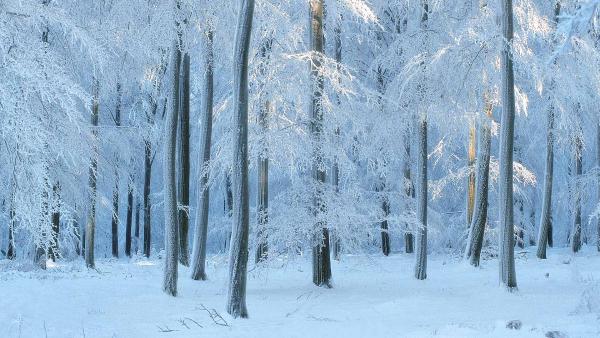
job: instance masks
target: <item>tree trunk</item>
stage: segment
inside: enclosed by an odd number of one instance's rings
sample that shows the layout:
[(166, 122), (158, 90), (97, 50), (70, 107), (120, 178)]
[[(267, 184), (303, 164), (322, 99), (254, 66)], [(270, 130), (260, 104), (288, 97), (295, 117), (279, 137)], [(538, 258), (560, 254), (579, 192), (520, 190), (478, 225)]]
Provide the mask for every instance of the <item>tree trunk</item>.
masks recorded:
[(383, 219), (380, 224), (381, 230), (381, 242), (382, 252), (385, 256), (389, 256), (391, 252), (389, 232), (388, 219), (390, 212), (389, 198), (386, 195), (385, 188), (385, 184), (381, 191), (383, 195), (381, 204), (383, 215)]
[(310, 126), (311, 132), (313, 139), (313, 163), (312, 174), (315, 186), (315, 190), (313, 200), (313, 204), (316, 222), (315, 227), (315, 237), (313, 251), (313, 283), (318, 286), (331, 287), (331, 272), (329, 250), (329, 234), (326, 225), (321, 217), (324, 208), (323, 191), (325, 180), (325, 172), (322, 165), (323, 157), (322, 143), (323, 125), (323, 113), (322, 100), (324, 85), (323, 75), (320, 71), (324, 49), (323, 22), (324, 0), (310, 0), (310, 38), (312, 54), (310, 66), (313, 89), (310, 109), (312, 118)]
[(247, 318), (248, 314), (246, 306), (246, 288), (248, 253), (249, 213), (248, 158), (248, 57), (250, 46), (254, 6), (254, 0), (241, 0), (234, 54), (234, 121), (235, 125), (234, 158), (234, 176), (233, 185), (234, 205), (232, 234), (230, 245), (229, 280), (227, 312), (235, 318)]
[(200, 179), (199, 186), (199, 196), (197, 208), (196, 219), (195, 239), (192, 256), (192, 271), (191, 278), (195, 280), (206, 280), (207, 277), (205, 269), (207, 236), (209, 209), (209, 194), (210, 190), (208, 185), (211, 143), (212, 135), (213, 90), (213, 71), (214, 67), (213, 48), (213, 34), (212, 27), (209, 28), (206, 34), (205, 45), (205, 53), (204, 63), (205, 69), (203, 82), (204, 86), (204, 90), (201, 109), (203, 130), (200, 133), (200, 142), (199, 146), (202, 151), (200, 165), (198, 171), (198, 175)]
[[(547, 137), (546, 160), (545, 169), (544, 188), (540, 224), (537, 245), (538, 245), (536, 254), (539, 259), (547, 259), (547, 245), (552, 246), (552, 197), (553, 175), (553, 165), (554, 153), (553, 149), (554, 143), (554, 105), (550, 103), (547, 119)], [(557, 0), (555, 4), (555, 24), (557, 24), (561, 8), (560, 1)], [(550, 81), (548, 101), (552, 102), (551, 95), (556, 85), (554, 77)]]
[(143, 246), (143, 255), (148, 258), (150, 257), (151, 249), (151, 209), (150, 192), (151, 186), (152, 162), (152, 144), (149, 140), (145, 140), (145, 150), (144, 165), (145, 169), (144, 180), (144, 186), (143, 190), (144, 192), (143, 201), (144, 227)]
[(59, 242), (60, 220), (60, 187), (59, 183), (53, 184), (53, 202), (51, 214), (51, 218), (52, 228), (50, 245), (48, 249), (48, 256), (54, 263), (59, 255)]
[(513, 32), (513, 9), (512, 0), (502, 0), (502, 17), (503, 45), (501, 56), (502, 89), (502, 101), (503, 107), (501, 125), (500, 157), (499, 196), (499, 212), (500, 282), (510, 291), (517, 289), (514, 253), (513, 194), (513, 153), (515, 106), (514, 77), (512, 52)]
[(181, 34), (175, 42), (173, 49), (172, 73), (173, 89), (171, 100), (172, 100), (172, 107), (168, 113), (165, 126), (164, 167), (164, 193), (165, 229), (165, 263), (164, 268), (163, 291), (172, 296), (177, 296), (179, 233), (177, 190), (176, 168), (177, 128), (180, 105), (180, 73), (182, 60), (181, 45)]
[[(487, 217), (488, 207), (489, 172), (490, 164), (491, 136), (491, 128), (490, 121), (482, 121), (479, 144), (479, 152), (477, 162), (476, 193), (473, 218), (471, 224), (469, 237), (467, 243), (466, 258), (470, 260), (470, 264), (476, 267), (479, 266)], [(491, 117), (491, 105), (486, 102), (486, 109), (488, 112), (488, 117)]]
[[(419, 227), (416, 231), (415, 247), (416, 251), (415, 278), (419, 280), (423, 280), (427, 278), (427, 220), (428, 181), (427, 164), (428, 154), (427, 113), (423, 111), (419, 117), (418, 126), (418, 156), (417, 160), (416, 197), (417, 200), (416, 215), (419, 222)], [(428, 0), (422, 0), (422, 7), (421, 28), (423, 35), (427, 29), (428, 23), (429, 7)], [(421, 82), (419, 86), (420, 105), (424, 105), (426, 89), (425, 90), (426, 82), (425, 75), (426, 63), (422, 62), (421, 67), (423, 72)], [(426, 37), (423, 37), (423, 49), (426, 49)]]
[[(271, 109), (271, 105), (268, 96), (269, 94), (265, 92), (265, 83), (263, 81), (262, 89), (262, 105), (259, 112), (258, 120), (261, 131), (260, 152), (258, 162), (258, 187), (257, 210), (258, 219), (257, 246), (255, 260), (256, 263), (263, 261), (267, 258), (268, 250), (268, 244), (266, 236), (266, 229), (268, 222), (268, 212), (269, 192), (268, 188), (269, 182), (269, 152), (267, 140), (268, 126), (268, 116)], [(267, 69), (269, 64), (272, 42), (272, 38), (268, 35), (264, 40), (261, 49), (261, 60), (260, 71), (262, 80), (267, 82)]]
[(428, 195), (427, 178), (427, 120), (426, 116), (420, 117), (418, 139), (419, 151), (417, 161), (417, 187), (416, 191), (417, 205), (417, 218), (420, 222), (419, 227), (416, 231), (416, 254), (415, 277), (420, 280), (426, 279), (427, 275), (427, 202)]
[[(337, 71), (341, 72), (342, 54), (342, 49), (341, 28), (343, 16), (339, 14), (336, 21), (334, 32), (334, 43), (336, 67)], [(331, 179), (336, 194), (339, 194), (339, 161), (336, 155), (333, 161)], [(341, 241), (337, 231), (332, 234), (332, 244), (333, 258), (338, 261), (340, 260), (341, 246)], [(338, 138), (337, 143), (339, 145), (340, 128), (338, 126), (335, 131), (335, 136)], [(338, 95), (336, 93), (336, 103), (338, 107), (341, 105), (341, 101)], [(340, 76), (337, 83), (341, 82)]]
[(179, 262), (185, 266), (189, 266), (189, 238), (188, 234), (189, 228), (189, 208), (190, 190), (189, 186), (190, 182), (190, 57), (188, 53), (185, 53), (183, 58), (182, 73), (182, 99), (180, 117), (180, 126), (179, 169), (179, 190), (179, 202), (185, 209), (179, 211), (179, 226), (180, 230), (179, 245)]
[(128, 183), (127, 206), (126, 226), (125, 237), (125, 252), (126, 256), (131, 257), (132, 228), (133, 210), (133, 176), (130, 174)]
[[(405, 154), (403, 174), (404, 176), (404, 188), (407, 200), (410, 201), (415, 198), (415, 193), (411, 175), (411, 154), (410, 147), (411, 149), (409, 131), (407, 127), (404, 137), (404, 144)], [(404, 243), (405, 241), (405, 253), (414, 253), (414, 237), (411, 231), (410, 226), (407, 222), (405, 226)], [(406, 207), (410, 209), (411, 203), (406, 203)]]
[[(111, 226), (112, 248), (112, 257), (119, 257), (118, 242), (118, 236), (119, 214), (119, 158), (118, 154), (115, 154), (115, 185), (113, 191), (113, 202), (112, 215)], [(115, 113), (115, 123), (117, 130), (121, 127), (121, 108), (122, 92), (121, 85), (118, 81), (117, 86), (117, 101)]]
[(577, 253), (581, 248), (582, 243), (581, 242), (582, 223), (581, 214), (581, 188), (582, 166), (582, 158), (583, 142), (579, 134), (575, 139), (575, 150), (574, 148), (575, 156), (575, 175), (573, 203), (574, 203), (573, 214), (574, 212), (573, 227), (571, 233), (571, 249), (573, 253)]
[(135, 230), (134, 234), (135, 240), (135, 247), (134, 251), (137, 255), (139, 253), (140, 233), (140, 208), (141, 208), (138, 197), (135, 199), (138, 201), (136, 205), (135, 222)]
[(16, 256), (14, 238), (15, 216), (15, 197), (16, 183), (13, 175), (13, 181), (11, 185), (10, 209), (9, 214), (8, 240), (8, 247), (6, 253), (6, 258), (11, 260), (15, 258)]
[(94, 251), (96, 220), (97, 183), (98, 151), (98, 132), (97, 128), (99, 119), (99, 81), (96, 79), (93, 80), (93, 99), (91, 121), (92, 126), (93, 144), (92, 155), (89, 173), (90, 205), (89, 206), (88, 217), (85, 234), (85, 248), (85, 256), (86, 266), (89, 268), (95, 268)]

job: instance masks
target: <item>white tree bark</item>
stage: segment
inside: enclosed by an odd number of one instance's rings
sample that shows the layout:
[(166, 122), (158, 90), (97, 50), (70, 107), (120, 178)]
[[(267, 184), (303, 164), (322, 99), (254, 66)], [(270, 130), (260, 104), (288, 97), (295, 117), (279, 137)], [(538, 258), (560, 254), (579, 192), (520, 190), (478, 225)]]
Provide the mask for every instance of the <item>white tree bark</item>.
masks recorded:
[(230, 246), (229, 281), (227, 307), (227, 312), (235, 318), (247, 318), (248, 314), (246, 306), (246, 289), (248, 249), (249, 215), (248, 158), (248, 57), (250, 46), (254, 6), (254, 0), (241, 0), (234, 53), (234, 121), (235, 125), (233, 185), (234, 204), (233, 213), (233, 222)]

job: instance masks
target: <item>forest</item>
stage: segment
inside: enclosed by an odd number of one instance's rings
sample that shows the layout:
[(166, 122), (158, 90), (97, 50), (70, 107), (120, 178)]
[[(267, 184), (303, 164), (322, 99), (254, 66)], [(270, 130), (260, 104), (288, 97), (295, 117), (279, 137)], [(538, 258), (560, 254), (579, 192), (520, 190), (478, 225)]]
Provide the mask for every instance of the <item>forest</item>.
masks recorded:
[(0, 0), (0, 337), (555, 337), (600, 337), (600, 0)]

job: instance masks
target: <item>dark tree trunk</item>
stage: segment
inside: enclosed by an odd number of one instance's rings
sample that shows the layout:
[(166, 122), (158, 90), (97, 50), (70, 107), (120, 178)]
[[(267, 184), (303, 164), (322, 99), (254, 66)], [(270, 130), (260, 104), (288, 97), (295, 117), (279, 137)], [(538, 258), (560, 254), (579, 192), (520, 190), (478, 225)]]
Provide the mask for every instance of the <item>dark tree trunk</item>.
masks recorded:
[(131, 257), (132, 235), (133, 207), (133, 178), (130, 174), (128, 183), (127, 206), (126, 224), (125, 239), (125, 252), (126, 256)]
[(143, 238), (143, 255), (149, 258), (151, 251), (151, 209), (150, 192), (151, 184), (152, 162), (152, 144), (149, 140), (145, 140), (145, 155), (144, 159), (145, 175), (144, 173), (143, 202), (144, 229)]
[(138, 198), (135, 199), (138, 201), (136, 205), (135, 220), (135, 229), (134, 234), (135, 240), (135, 251), (133, 251), (137, 254), (139, 253), (140, 233), (140, 212), (141, 206)]
[[(407, 127), (404, 137), (404, 144), (405, 154), (403, 174), (404, 176), (404, 189), (406, 196), (407, 201), (412, 201), (415, 197), (415, 193), (411, 175), (411, 156), (410, 147), (411, 149), (409, 131)], [(405, 233), (404, 237), (405, 247), (405, 253), (414, 253), (414, 237), (412, 232), (408, 223), (405, 223)], [(411, 207), (411, 203), (406, 203), (406, 207), (409, 208)]]
[(55, 262), (59, 255), (59, 242), (60, 220), (60, 186), (57, 182), (53, 187), (53, 205), (51, 215), (52, 231), (50, 245), (48, 249), (48, 255), (51, 260)]
[[(334, 30), (334, 43), (336, 66), (338, 72), (341, 72), (342, 54), (342, 42), (341, 35), (342, 15), (340, 14), (337, 18)], [(336, 155), (332, 167), (331, 180), (336, 194), (339, 194), (339, 161)], [(341, 242), (338, 230), (332, 234), (332, 244), (333, 258), (338, 261), (340, 260), (341, 246)], [(336, 127), (335, 134), (339, 146), (340, 127)], [(338, 94), (336, 96), (336, 103), (338, 107), (342, 104)], [(338, 84), (342, 80), (338, 77)]]
[(188, 53), (185, 53), (183, 58), (182, 73), (182, 99), (180, 115), (180, 127), (179, 168), (179, 190), (179, 203), (188, 210), (180, 210), (178, 215), (180, 232), (179, 243), (179, 262), (185, 266), (189, 266), (189, 241), (188, 237), (189, 227), (190, 171), (190, 57)]
[[(116, 165), (115, 170), (115, 184), (113, 192), (113, 205), (111, 225), (112, 245), (112, 253), (113, 257), (119, 257), (118, 242), (119, 214), (119, 158), (118, 154), (115, 154), (115, 161)], [(115, 123), (117, 130), (120, 129), (121, 123), (121, 113), (122, 91), (122, 87), (120, 82), (117, 82), (117, 88), (116, 86), (117, 96), (117, 100), (115, 112)]]

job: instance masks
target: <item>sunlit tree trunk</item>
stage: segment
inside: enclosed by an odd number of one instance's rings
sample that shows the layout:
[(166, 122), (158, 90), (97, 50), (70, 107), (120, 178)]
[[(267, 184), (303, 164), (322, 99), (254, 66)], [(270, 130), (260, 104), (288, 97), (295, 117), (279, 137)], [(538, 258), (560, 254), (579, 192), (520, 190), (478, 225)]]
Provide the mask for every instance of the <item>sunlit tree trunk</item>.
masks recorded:
[(468, 147), (467, 151), (468, 155), (468, 167), (469, 171), (467, 191), (467, 226), (471, 225), (472, 221), (473, 214), (475, 201), (476, 185), (476, 174), (475, 170), (476, 150), (476, 132), (475, 121), (471, 121), (469, 127), (469, 132)]
[(192, 271), (191, 278), (195, 280), (206, 280), (207, 277), (205, 269), (207, 236), (209, 209), (209, 194), (210, 190), (208, 185), (210, 156), (212, 133), (213, 91), (213, 71), (214, 67), (213, 48), (213, 34), (212, 27), (209, 27), (206, 33), (205, 42), (204, 70), (203, 89), (204, 89), (201, 108), (201, 122), (200, 141), (199, 146), (202, 151), (200, 165), (198, 169), (199, 185), (198, 193), (199, 195), (197, 208), (196, 219), (195, 239), (192, 256)]
[(92, 126), (93, 144), (92, 149), (91, 162), (89, 172), (89, 179), (90, 201), (85, 236), (85, 256), (86, 266), (89, 268), (95, 268), (94, 250), (95, 242), (96, 214), (97, 188), (98, 149), (98, 130), (97, 130), (99, 118), (99, 81), (96, 79), (93, 80), (93, 96), (91, 122)]
[(489, 176), (491, 141), (491, 119), (492, 107), (486, 98), (486, 108), (487, 119), (481, 122), (479, 145), (479, 151), (477, 160), (476, 189), (476, 195), (474, 205), (474, 213), (472, 218), (465, 256), (470, 260), (470, 264), (474, 266), (479, 266), (481, 252), (483, 245), (484, 234), (487, 221), (488, 203)]
[(513, 33), (513, 9), (512, 0), (502, 0), (502, 15), (501, 19), (503, 36), (501, 59), (502, 84), (501, 91), (503, 109), (502, 113), (500, 137), (500, 155), (499, 160), (500, 164), (499, 189), (499, 241), (500, 283), (509, 290), (513, 290), (517, 288), (514, 254), (513, 191), (513, 152), (515, 109), (514, 77), (512, 51)]
[(227, 307), (227, 312), (235, 318), (247, 318), (248, 314), (246, 306), (246, 288), (248, 253), (249, 219), (248, 153), (248, 57), (250, 49), (251, 34), (254, 9), (254, 0), (240, 0), (240, 7), (234, 53), (234, 120), (235, 126), (234, 141), (234, 176), (233, 185), (234, 205), (232, 234), (230, 244), (229, 281)]

